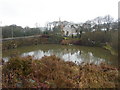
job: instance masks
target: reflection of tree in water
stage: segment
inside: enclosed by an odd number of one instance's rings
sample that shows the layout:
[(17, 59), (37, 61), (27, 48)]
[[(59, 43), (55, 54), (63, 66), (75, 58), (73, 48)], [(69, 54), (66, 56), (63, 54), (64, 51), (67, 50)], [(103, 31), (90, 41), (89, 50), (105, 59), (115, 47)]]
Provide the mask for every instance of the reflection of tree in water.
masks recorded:
[(85, 51), (79, 50), (80, 49), (68, 48), (61, 48), (63, 49), (60, 48), (56, 49), (52, 48), (54, 49), (49, 49), (39, 50), (27, 53), (25, 56), (30, 55), (34, 55), (36, 59), (37, 58), (42, 58), (45, 54), (46, 56), (55, 55), (63, 59), (68, 60), (72, 60), (73, 62), (77, 62), (81, 63), (82, 62), (86, 62), (90, 63), (93, 62), (97, 64), (101, 62), (101, 61), (105, 61), (103, 59), (93, 56), (93, 53)]
[[(34, 55), (36, 58), (40, 58), (44, 56), (44, 55), (48, 56), (51, 55), (55, 55), (61, 58), (68, 60), (76, 61), (85, 62), (90, 62), (99, 63), (103, 61), (110, 63), (110, 62), (113, 63), (118, 63), (114, 61), (117, 59), (113, 57), (115, 56), (113, 56), (106, 50), (100, 48), (88, 47), (76, 46), (72, 45), (74, 46), (60, 45), (39, 45), (41, 46), (34, 47), (30, 46), (32, 47), (23, 47), (19, 49), (15, 49), (18, 51), (24, 56), (30, 55)], [(10, 52), (13, 50), (9, 51)]]
[(87, 52), (89, 53), (82, 52), (81, 57), (81, 58), (83, 62), (92, 63), (98, 64), (105, 61), (106, 60), (95, 56), (94, 56), (92, 52)]
[(74, 48), (70, 49), (66, 48), (68, 49), (54, 49), (56, 50), (52, 49), (44, 50), (39, 50), (27, 53), (25, 54), (24, 52), (24, 56), (30, 55), (35, 57), (36, 58), (42, 58), (45, 54), (46, 56), (55, 55), (63, 59), (68, 60), (72, 60), (74, 62), (80, 62), (78, 63), (84, 62), (93, 63), (94, 62), (96, 64), (100, 64), (98, 63), (103, 62), (106, 60), (104, 59), (103, 59), (93, 56), (93, 53), (91, 52), (85, 52), (80, 50), (72, 49)]

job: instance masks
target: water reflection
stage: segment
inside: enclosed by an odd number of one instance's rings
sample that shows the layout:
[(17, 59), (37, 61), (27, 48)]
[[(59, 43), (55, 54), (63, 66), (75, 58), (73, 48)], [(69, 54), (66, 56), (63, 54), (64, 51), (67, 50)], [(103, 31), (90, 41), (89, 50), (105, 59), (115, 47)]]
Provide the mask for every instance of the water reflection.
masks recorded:
[(57, 57), (61, 57), (60, 58), (65, 60), (66, 61), (72, 61), (78, 63), (80, 63), (85, 62), (98, 64), (102, 62), (105, 62), (109, 64), (113, 64), (115, 65), (117, 61), (116, 57), (112, 56), (108, 51), (100, 48), (94, 47), (89, 47), (73, 46), (75, 45), (71, 46), (57, 45), (38, 45), (40, 46), (36, 46), (22, 47), (17, 49), (6, 51), (8, 52), (3, 52), (4, 57), (3, 59), (7, 61), (8, 61), (9, 56), (14, 52), (19, 52), (19, 55), (24, 56), (22, 57), (26, 56), (31, 55), (29, 56), (34, 56), (35, 59), (39, 59), (43, 57), (44, 55), (48, 56), (52, 55), (56, 55)]
[(83, 63), (81, 62), (93, 63), (98, 64), (102, 62), (106, 62), (104, 61), (106, 60), (98, 57), (92, 56), (94, 55), (90, 52), (86, 53), (86, 52), (73, 49), (66, 49), (62, 50), (58, 49), (57, 51), (53, 50), (49, 50), (45, 51), (40, 50), (24, 53), (20, 55), (24, 57), (25, 56), (31, 55), (29, 56), (34, 56), (35, 59), (39, 59), (43, 57), (44, 55), (48, 56), (52, 55), (56, 55), (57, 57), (61, 57), (60, 58), (65, 60), (66, 61), (72, 61), (76, 63)]

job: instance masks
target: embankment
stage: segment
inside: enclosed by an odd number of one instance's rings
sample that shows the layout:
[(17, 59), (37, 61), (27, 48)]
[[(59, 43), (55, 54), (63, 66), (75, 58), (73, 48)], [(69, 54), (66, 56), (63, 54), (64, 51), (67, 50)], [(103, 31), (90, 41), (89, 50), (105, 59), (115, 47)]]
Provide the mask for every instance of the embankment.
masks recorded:
[(23, 46), (35, 45), (42, 44), (59, 44), (61, 42), (62, 38), (61, 36), (53, 35), (48, 35), (50, 36), (46, 35), (41, 35), (43, 36), (37, 37), (24, 38), (11, 40), (2, 41), (2, 50), (12, 49), (15, 48)]

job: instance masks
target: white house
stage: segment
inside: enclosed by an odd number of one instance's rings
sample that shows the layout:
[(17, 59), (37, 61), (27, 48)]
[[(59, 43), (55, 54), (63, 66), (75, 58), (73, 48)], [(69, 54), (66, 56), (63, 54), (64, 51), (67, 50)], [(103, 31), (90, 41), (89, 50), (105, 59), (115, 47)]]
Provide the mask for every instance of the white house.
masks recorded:
[(72, 24), (70, 23), (68, 24), (63, 27), (63, 31), (64, 33), (63, 34), (68, 36), (75, 35), (73, 36), (77, 35), (77, 34), (79, 31), (78, 32), (79, 26), (78, 24)]
[(47, 28), (50, 29), (56, 26), (60, 26), (59, 25), (61, 26), (61, 32), (64, 34), (62, 35), (69, 36), (75, 35), (73, 36), (77, 35), (78, 32), (77, 31), (79, 27), (79, 24), (75, 24), (67, 21), (62, 21), (58, 20), (60, 21), (55, 21), (47, 24)]

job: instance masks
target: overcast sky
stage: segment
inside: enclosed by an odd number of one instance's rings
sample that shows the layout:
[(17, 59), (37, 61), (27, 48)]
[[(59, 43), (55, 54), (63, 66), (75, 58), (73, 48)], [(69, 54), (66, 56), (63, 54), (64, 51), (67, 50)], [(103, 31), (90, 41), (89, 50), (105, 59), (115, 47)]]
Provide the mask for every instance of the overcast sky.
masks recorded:
[(26, 27), (24, 26), (35, 27), (35, 23), (37, 23), (41, 26), (46, 26), (44, 25), (48, 22), (55, 21), (59, 20), (59, 16), (63, 22), (63, 20), (70, 21), (77, 23), (80, 22), (85, 22), (85, 21), (93, 19), (99, 16), (104, 16), (108, 14), (110, 14), (113, 18), (117, 19), (118, 17), (118, 1), (120, 0), (0, 0), (0, 23), (2, 26), (7, 25), (15, 24), (21, 26)]

